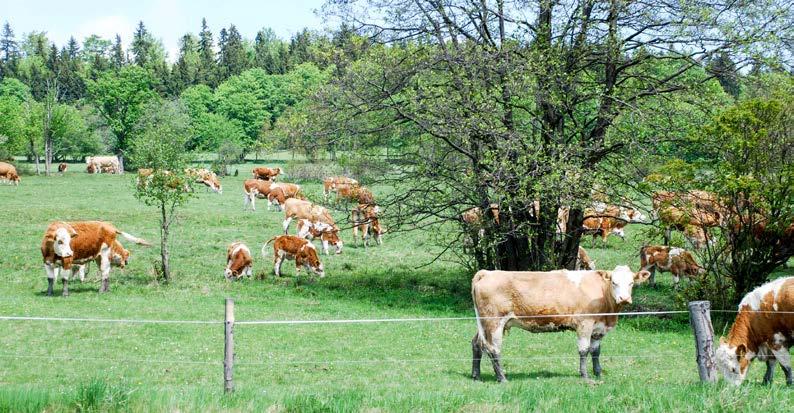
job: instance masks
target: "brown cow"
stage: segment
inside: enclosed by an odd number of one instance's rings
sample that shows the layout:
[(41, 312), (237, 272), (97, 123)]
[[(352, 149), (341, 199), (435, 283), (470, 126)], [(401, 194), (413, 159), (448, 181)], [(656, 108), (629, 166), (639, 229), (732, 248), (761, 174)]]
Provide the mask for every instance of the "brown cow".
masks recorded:
[(693, 278), (706, 273), (705, 269), (698, 265), (691, 253), (681, 248), (666, 246), (644, 246), (640, 249), (641, 269), (650, 271), (650, 285), (655, 287), (655, 272), (657, 268), (661, 272), (672, 272), (674, 283), (675, 288), (678, 288), (679, 281), (682, 276)]
[(290, 222), (294, 219), (306, 219), (313, 223), (321, 222), (332, 227), (336, 226), (335, 222), (326, 208), (314, 204), (309, 201), (292, 198), (288, 198), (284, 204), (284, 209), (285, 217), (283, 224), (284, 233), (287, 234)]
[(277, 176), (283, 173), (283, 170), (279, 167), (274, 168), (262, 167), (253, 168), (252, 173), (254, 179), (258, 179), (274, 181)]
[(274, 251), (274, 272), (276, 276), (281, 276), (281, 265), (284, 259), (296, 260), (296, 275), (299, 275), (302, 266), (315, 273), (322, 279), (325, 275), (323, 265), (320, 261), (315, 247), (310, 241), (296, 236), (286, 235), (281, 235), (270, 239), (266, 242), (262, 248), (262, 255), (266, 257), (266, 248), (269, 243), (275, 241), (273, 245)]
[(266, 198), (270, 192), (272, 181), (265, 181), (257, 179), (246, 179), (244, 182), (244, 212), (249, 204), (255, 212), (255, 198)]
[(307, 219), (299, 219), (297, 222), (297, 237), (312, 240), (310, 239), (319, 238), (322, 243), (324, 254), (329, 255), (329, 245), (334, 245), (336, 248), (336, 254), (340, 254), (342, 250), (343, 244), (338, 235), (340, 229), (336, 226), (330, 226), (321, 222), (317, 222), (313, 223)]
[(304, 199), (303, 195), (301, 193), (301, 189), (300, 185), (288, 183), (273, 183), (270, 188), (270, 192), (267, 196), (268, 202), (268, 210), (270, 209), (270, 205), (274, 205), (278, 210), (282, 210), (283, 206), (287, 199), (293, 198)]
[(62, 174), (68, 169), (68, 165), (65, 163), (60, 163), (58, 166), (58, 172)]
[(585, 249), (580, 246), (578, 249), (577, 259), (576, 261), (575, 270), (596, 270), (595, 260), (591, 260)]
[(0, 181), (10, 183), (18, 186), (21, 180), (17, 172), (16, 168), (12, 165), (8, 163), (4, 162), (0, 162)]
[(146, 241), (119, 230), (109, 223), (100, 221), (90, 221), (62, 222), (58, 221), (50, 224), (45, 232), (41, 245), (41, 250), (48, 281), (48, 288), (47, 295), (53, 295), (53, 284), (62, 269), (63, 295), (68, 296), (68, 272), (74, 263), (84, 263), (99, 258), (102, 281), (101, 293), (109, 290), (109, 276), (112, 246), (116, 240), (116, 236), (120, 235), (126, 239), (141, 245), (151, 245)]
[[(706, 191), (696, 190), (692, 190), (685, 192), (658, 191), (652, 195), (653, 213), (658, 217), (665, 227), (664, 240), (665, 245), (669, 244), (672, 230), (676, 230), (686, 232), (688, 226), (697, 226), (704, 232), (709, 228), (720, 226), (723, 222), (726, 210), (715, 194)], [(702, 235), (708, 240), (708, 233)], [(689, 235), (694, 234), (690, 229)]]
[(227, 280), (238, 279), (244, 276), (250, 277), (252, 274), (252, 268), (253, 262), (250, 250), (243, 242), (232, 242), (227, 249), (227, 265), (224, 272), (224, 275)]
[(785, 375), (787, 385), (793, 385), (791, 361), (789, 350), (794, 342), (794, 277), (785, 277), (766, 283), (746, 295), (739, 304), (739, 311), (726, 339), (722, 337), (716, 353), (717, 366), (727, 380), (735, 385), (740, 385), (744, 380), (753, 359), (765, 360), (768, 366), (762, 383), (771, 384), (775, 365), (779, 361)]
[(326, 201), (331, 192), (335, 192), (338, 190), (338, 186), (341, 185), (357, 186), (360, 183), (356, 180), (351, 178), (340, 176), (335, 177), (328, 177), (324, 178), (323, 183), (323, 196)]
[(359, 229), (361, 232), (361, 237), (364, 247), (367, 249), (371, 231), (374, 234), (377, 245), (382, 245), (382, 235), (386, 231), (381, 225), (378, 218), (379, 212), (379, 208), (377, 205), (359, 204), (356, 208), (351, 211), (351, 221), (353, 224), (353, 236), (355, 245), (357, 245)]
[(374, 194), (368, 188), (358, 185), (340, 184), (337, 185), (336, 198), (336, 202), (354, 202), (360, 204), (375, 205)]
[(601, 375), (600, 356), (600, 344), (603, 337), (616, 326), (618, 315), (624, 305), (632, 303), (632, 289), (635, 283), (644, 282), (650, 275), (647, 271), (632, 272), (628, 266), (618, 266), (612, 271), (574, 271), (560, 270), (548, 272), (519, 272), (482, 270), (476, 273), (472, 281), (472, 294), (477, 322), (477, 332), (472, 340), (473, 359), (472, 376), (475, 380), (480, 378), (480, 364), (483, 350), (490, 356), (498, 382), (506, 381), (500, 360), (503, 337), (511, 327), (515, 326), (531, 332), (549, 332), (565, 330), (576, 330), (580, 360), (579, 371), (582, 378), (588, 378), (586, 363), (588, 354), (592, 354), (593, 370), (596, 377)]

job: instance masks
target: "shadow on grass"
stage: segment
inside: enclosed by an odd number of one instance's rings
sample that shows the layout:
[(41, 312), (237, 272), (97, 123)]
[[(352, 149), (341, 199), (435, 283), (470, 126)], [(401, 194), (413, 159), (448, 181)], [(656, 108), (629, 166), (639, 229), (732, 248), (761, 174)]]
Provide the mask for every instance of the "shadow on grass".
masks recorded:
[[(523, 381), (539, 379), (546, 379), (566, 377), (573, 378), (580, 378), (579, 374), (575, 373), (563, 373), (544, 370), (538, 370), (540, 371), (525, 372), (505, 373), (508, 382), (515, 381)], [(477, 381), (473, 380), (468, 372), (464, 372), (460, 370), (446, 370), (445, 373), (451, 376), (463, 378), (478, 383), (497, 383), (495, 376), (490, 370), (485, 370), (490, 368), (490, 361), (484, 358), (482, 368), (481, 379)]]

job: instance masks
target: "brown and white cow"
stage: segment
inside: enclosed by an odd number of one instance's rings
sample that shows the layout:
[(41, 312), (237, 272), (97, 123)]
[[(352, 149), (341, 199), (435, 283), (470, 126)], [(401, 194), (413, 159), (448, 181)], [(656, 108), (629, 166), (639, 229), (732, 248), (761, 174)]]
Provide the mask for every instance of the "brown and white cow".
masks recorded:
[(575, 268), (577, 270), (596, 270), (595, 260), (591, 260), (585, 249), (580, 246), (578, 250), (577, 258)]
[[(672, 230), (687, 232), (687, 228), (692, 226), (700, 228), (708, 243), (708, 236), (707, 229), (720, 226), (723, 222), (726, 210), (715, 194), (705, 191), (695, 190), (684, 192), (659, 191), (652, 195), (653, 212), (663, 224), (665, 228), (664, 239), (665, 245), (669, 244)], [(690, 229), (688, 239), (693, 242), (691, 236), (694, 232)]]
[(253, 168), (252, 173), (254, 179), (258, 179), (274, 181), (277, 176), (283, 173), (283, 170), (279, 167), (274, 168), (262, 167)]
[(373, 193), (368, 188), (358, 185), (338, 184), (336, 193), (337, 197), (336, 199), (337, 203), (342, 202), (354, 202), (360, 204), (374, 205), (375, 201)]
[(322, 243), (324, 254), (329, 255), (329, 245), (334, 245), (336, 249), (335, 253), (339, 255), (342, 251), (343, 243), (339, 237), (339, 228), (336, 226), (332, 226), (319, 222), (313, 223), (307, 219), (299, 219), (296, 224), (298, 237), (311, 240), (318, 237)]
[(244, 211), (247, 210), (249, 203), (255, 212), (255, 202), (256, 198), (267, 198), (271, 188), (272, 182), (256, 179), (246, 179), (244, 182)]
[(187, 168), (185, 171), (187, 175), (195, 179), (195, 183), (200, 183), (204, 185), (209, 189), (219, 194), (222, 194), (222, 186), (216, 174), (213, 172), (205, 168)]
[(262, 255), (266, 258), (266, 250), (267, 246), (270, 242), (274, 242), (273, 246), (274, 252), (274, 272), (276, 276), (281, 276), (281, 265), (284, 259), (295, 260), (296, 264), (296, 275), (299, 275), (302, 266), (318, 275), (322, 279), (325, 275), (323, 265), (320, 261), (315, 247), (310, 241), (296, 236), (286, 235), (281, 235), (270, 239), (266, 242), (262, 248)]
[(379, 206), (370, 204), (360, 204), (351, 211), (351, 221), (353, 225), (353, 237), (355, 245), (358, 245), (358, 234), (361, 230), (361, 239), (365, 248), (367, 248), (370, 236), (370, 231), (375, 237), (376, 245), (382, 245), (382, 236), (385, 232), (379, 221)]
[(766, 361), (767, 369), (763, 380), (763, 384), (771, 384), (775, 366), (778, 361), (785, 374), (787, 386), (793, 384), (790, 348), (794, 343), (794, 277), (784, 277), (767, 283), (755, 289), (744, 297), (740, 303), (737, 316), (726, 338), (721, 338), (716, 354), (717, 366), (727, 381), (738, 386), (744, 381), (751, 363), (754, 359)]
[(8, 163), (4, 162), (0, 162), (0, 181), (10, 183), (18, 186), (21, 180), (17, 172), (16, 168), (12, 165)]
[[(125, 249), (117, 239), (111, 247), (110, 263), (112, 267), (125, 268), (128, 263), (131, 254), (129, 250)], [(72, 277), (77, 276), (83, 282), (91, 260), (77, 260), (73, 262), (72, 273)], [(93, 260), (97, 265), (100, 271), (100, 277), (101, 275), (101, 256), (98, 256)]]
[(270, 191), (267, 196), (268, 202), (268, 211), (273, 204), (278, 210), (282, 210), (283, 206), (287, 199), (293, 198), (304, 199), (302, 194), (300, 185), (289, 183), (273, 183), (270, 187)]
[(617, 325), (618, 316), (614, 314), (620, 312), (623, 305), (632, 303), (632, 291), (634, 284), (645, 281), (650, 275), (647, 271), (632, 272), (628, 266), (618, 266), (612, 271), (574, 271), (560, 270), (548, 272), (519, 272), (482, 270), (476, 273), (472, 281), (472, 295), (477, 323), (477, 332), (472, 341), (473, 358), (472, 376), (475, 380), (480, 378), (480, 364), (483, 350), (490, 356), (498, 382), (506, 381), (500, 360), (503, 337), (510, 328), (515, 326), (531, 332), (549, 332), (565, 330), (576, 330), (580, 360), (579, 371), (582, 378), (588, 378), (586, 363), (588, 354), (592, 354), (593, 370), (596, 377), (601, 375), (600, 356), (600, 344), (604, 336)]
[(657, 268), (661, 272), (668, 272), (672, 273), (675, 287), (677, 290), (680, 278), (684, 276), (692, 278), (698, 277), (706, 272), (705, 269), (698, 265), (691, 253), (681, 248), (666, 246), (644, 246), (640, 249), (641, 269), (650, 271), (650, 285), (655, 287), (655, 272)]
[(41, 245), (41, 250), (48, 281), (47, 295), (52, 295), (54, 281), (62, 270), (63, 295), (68, 296), (68, 275), (74, 263), (85, 263), (89, 261), (98, 259), (102, 278), (102, 286), (99, 292), (106, 292), (109, 288), (109, 274), (111, 263), (112, 246), (116, 241), (116, 236), (120, 235), (126, 239), (137, 244), (150, 246), (151, 244), (146, 241), (119, 230), (110, 223), (99, 221), (87, 221), (65, 222), (57, 221), (50, 224), (45, 232)]
[(354, 179), (342, 176), (335, 177), (328, 177), (324, 178), (323, 183), (323, 196), (326, 201), (331, 192), (337, 192), (338, 186), (342, 185), (355, 186), (359, 185), (358, 181)]
[(227, 265), (224, 272), (224, 275), (227, 280), (238, 279), (244, 276), (251, 277), (253, 263), (252, 256), (249, 248), (243, 242), (232, 242), (227, 249)]
[(68, 165), (65, 163), (60, 163), (58, 166), (58, 172), (62, 174), (68, 169)]
[(86, 157), (87, 171), (90, 173), (120, 173), (120, 166), (118, 158), (115, 156), (93, 156), (89, 157)]
[(306, 219), (313, 223), (321, 222), (332, 227), (336, 226), (335, 222), (328, 210), (324, 207), (316, 205), (309, 201), (293, 198), (285, 200), (284, 207), (285, 218), (283, 224), (284, 233), (287, 234), (290, 222), (294, 219)]

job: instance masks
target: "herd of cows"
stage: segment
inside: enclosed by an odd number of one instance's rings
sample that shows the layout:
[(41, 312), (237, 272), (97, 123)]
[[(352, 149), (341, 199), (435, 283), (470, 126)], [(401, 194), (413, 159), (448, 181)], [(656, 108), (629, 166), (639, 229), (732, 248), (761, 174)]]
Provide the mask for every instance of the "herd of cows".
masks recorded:
[[(533, 332), (576, 331), (580, 376), (588, 378), (587, 357), (591, 355), (594, 375), (600, 377), (601, 339), (616, 326), (621, 308), (631, 302), (634, 285), (650, 280), (653, 284), (655, 270), (671, 272), (677, 287), (680, 276), (697, 277), (705, 273), (689, 251), (665, 245), (645, 245), (640, 251), (640, 271), (634, 272), (626, 265), (617, 266), (611, 271), (597, 270), (584, 249), (580, 248), (577, 269), (543, 272), (479, 271), (473, 277), (471, 289), (478, 329), (472, 340), (472, 377), (479, 380), (482, 352), (490, 357), (498, 381), (506, 381), (501, 362), (502, 339), (513, 326)], [(745, 378), (751, 361), (757, 359), (768, 364), (764, 382), (771, 382), (775, 366), (780, 362), (788, 385), (793, 384), (789, 349), (794, 341), (794, 276), (775, 280), (757, 288), (742, 299), (737, 317), (727, 337), (721, 340), (717, 353), (718, 368), (731, 383), (740, 384)], [(253, 178), (243, 182), (243, 210), (256, 210), (256, 199), (266, 199), (268, 210), (273, 206), (284, 213), (283, 235), (276, 235), (263, 245), (262, 256), (273, 245), (274, 273), (280, 277), (282, 261), (295, 260), (298, 274), (303, 266), (322, 278), (326, 274), (312, 239), (319, 239), (327, 256), (332, 244), (337, 255), (343, 251), (340, 230), (327, 208), (307, 201), (299, 185), (275, 181), (284, 172), (279, 168), (253, 168)], [(68, 275), (84, 277), (86, 265), (91, 261), (97, 262), (102, 280), (100, 292), (108, 291), (110, 266), (125, 267), (130, 253), (120, 243), (117, 236), (140, 245), (151, 244), (102, 221), (62, 222), (50, 223), (44, 235), (41, 247), (48, 283), (47, 295), (53, 295), (53, 283), (61, 273), (64, 295), (68, 295)], [(665, 241), (673, 229), (681, 231), (696, 250), (710, 243), (709, 229), (721, 224), (721, 206), (714, 195), (703, 191), (689, 191), (684, 193), (660, 192), (653, 195), (653, 214), (666, 226)], [(326, 201), (335, 192), (338, 201), (354, 202), (350, 215), (356, 244), (360, 233), (365, 248), (372, 234), (379, 245), (385, 230), (379, 223), (380, 210), (371, 191), (349, 177), (330, 177), (323, 180), (323, 194)], [(643, 221), (645, 217), (637, 210), (596, 200), (586, 212), (582, 231), (605, 240), (611, 234), (623, 237), (626, 224)], [(250, 248), (237, 240), (228, 246), (224, 276), (229, 280), (253, 275), (253, 260)], [(115, 173), (120, 170), (114, 157), (90, 157), (86, 169), (88, 173)], [(215, 192), (222, 193), (222, 187), (216, 175), (207, 169), (187, 169), (186, 174)], [(461, 221), (482, 236), (484, 217), (481, 208), (472, 208), (461, 213)], [(19, 175), (11, 164), (0, 162), (0, 180), (19, 185)], [(569, 211), (562, 207), (558, 212), (558, 231), (564, 233)], [(146, 185), (154, 171), (141, 168), (138, 172), (138, 185)], [(488, 209), (495, 223), (499, 223), (499, 204), (492, 204)], [(292, 220), (296, 221), (297, 235), (287, 235)]]

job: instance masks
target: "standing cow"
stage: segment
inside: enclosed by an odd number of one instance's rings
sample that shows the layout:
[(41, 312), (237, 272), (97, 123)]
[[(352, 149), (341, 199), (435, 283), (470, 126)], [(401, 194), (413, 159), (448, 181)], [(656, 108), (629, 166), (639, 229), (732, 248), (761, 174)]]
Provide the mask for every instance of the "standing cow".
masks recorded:
[(472, 341), (473, 360), (472, 376), (475, 380), (480, 378), (480, 364), (483, 350), (489, 355), (498, 381), (503, 383), (506, 379), (501, 364), (501, 349), (503, 336), (513, 325), (531, 332), (548, 332), (564, 330), (576, 330), (580, 360), (579, 371), (582, 378), (588, 378), (586, 363), (588, 354), (592, 354), (593, 370), (596, 377), (600, 376), (600, 343), (604, 336), (615, 327), (623, 305), (631, 303), (633, 286), (646, 280), (651, 275), (646, 271), (632, 272), (628, 266), (618, 266), (612, 271), (574, 271), (560, 270), (548, 272), (519, 272), (482, 270), (476, 273), (472, 281), (472, 295), (477, 323), (477, 332)]
[(720, 344), (716, 352), (717, 366), (727, 381), (738, 386), (744, 381), (751, 363), (754, 359), (766, 362), (767, 368), (762, 383), (771, 384), (775, 365), (779, 362), (785, 374), (787, 386), (793, 384), (790, 348), (794, 342), (794, 277), (786, 277), (769, 282), (748, 293), (739, 304), (739, 311), (727, 337), (720, 339)]
[(686, 276), (692, 278), (704, 274), (706, 271), (695, 260), (691, 253), (681, 248), (666, 246), (644, 246), (640, 249), (641, 269), (650, 271), (650, 285), (655, 287), (655, 272), (657, 268), (662, 272), (668, 272), (672, 273), (674, 282), (674, 288), (678, 288), (679, 281), (682, 276)]
[(315, 247), (310, 241), (296, 236), (286, 235), (281, 235), (270, 239), (262, 247), (262, 254), (265, 258), (267, 245), (271, 242), (274, 242), (273, 246), (274, 250), (274, 272), (276, 276), (281, 276), (281, 265), (284, 259), (295, 260), (296, 264), (296, 275), (300, 274), (301, 267), (304, 267), (318, 275), (322, 279), (325, 275), (323, 265), (320, 261)]
[(290, 198), (285, 200), (284, 207), (285, 218), (283, 224), (284, 234), (288, 233), (289, 225), (293, 219), (306, 219), (313, 223), (320, 222), (333, 227), (337, 225), (326, 208), (314, 204), (309, 201), (302, 200), (294, 198)]

